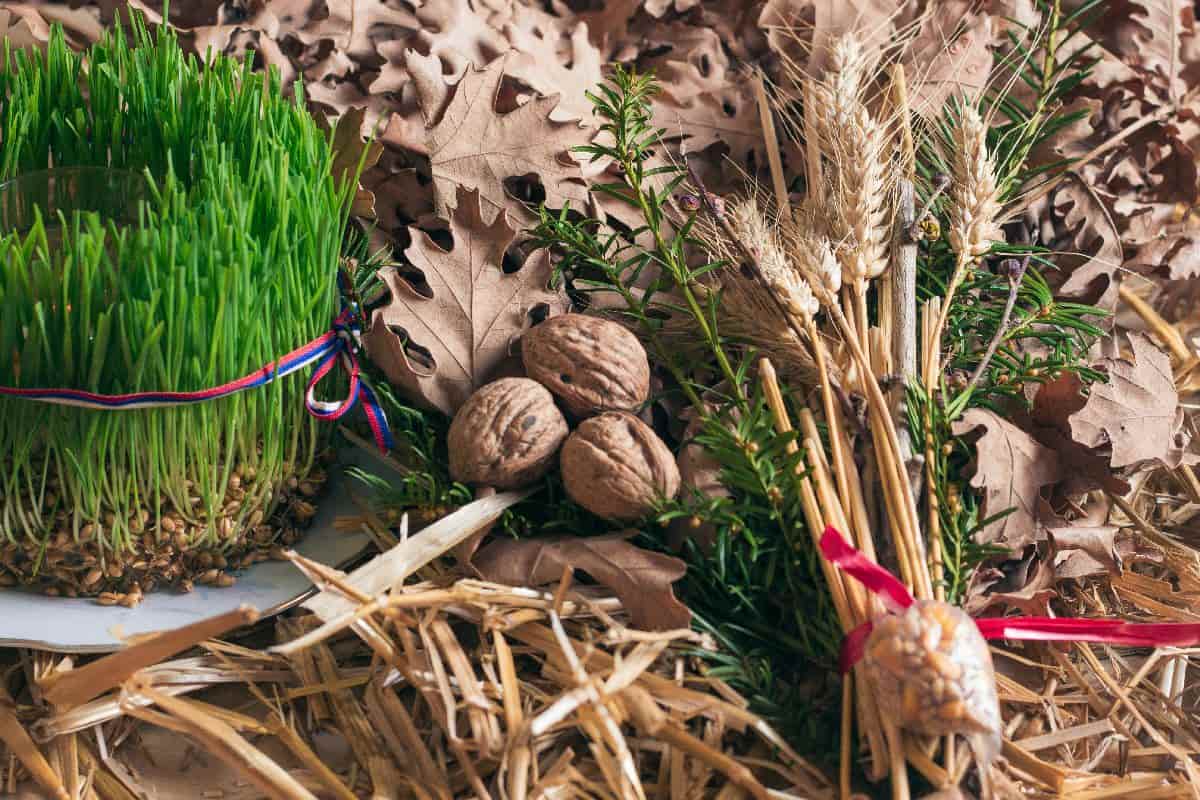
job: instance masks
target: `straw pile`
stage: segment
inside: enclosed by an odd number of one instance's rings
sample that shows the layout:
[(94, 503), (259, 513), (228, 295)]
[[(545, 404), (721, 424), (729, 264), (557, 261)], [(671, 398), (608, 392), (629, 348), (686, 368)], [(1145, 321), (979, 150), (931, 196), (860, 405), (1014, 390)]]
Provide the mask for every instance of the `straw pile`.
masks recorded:
[[(275, 798), (620, 797), (831, 797), (825, 777), (797, 755), (728, 688), (698, 672), (689, 650), (712, 645), (688, 629), (648, 635), (625, 627), (619, 601), (566, 580), (550, 593), (480, 582), (436, 564), (372, 602), (357, 588), (365, 577), (390, 579), (403, 559), (379, 558), (345, 577), (295, 556), (298, 566), (324, 577), (327, 589), (307, 603), (317, 613), (299, 612), (247, 628), (258, 616), (248, 608), (137, 642), (121, 652), (80, 665), (69, 657), (23, 651), (12, 668), (0, 717), (0, 736), (6, 744), (2, 786), (37, 785), (42, 796), (125, 800), (138, 797)], [(429, 528), (388, 553), (412, 557), (436, 531)]]

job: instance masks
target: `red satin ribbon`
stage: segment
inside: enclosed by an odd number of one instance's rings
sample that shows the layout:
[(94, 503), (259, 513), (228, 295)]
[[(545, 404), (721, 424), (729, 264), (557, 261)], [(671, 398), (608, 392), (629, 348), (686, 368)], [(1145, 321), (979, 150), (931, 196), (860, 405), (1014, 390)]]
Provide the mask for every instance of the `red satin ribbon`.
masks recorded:
[[(976, 618), (976, 624), (985, 639), (1091, 642), (1140, 647), (1189, 647), (1200, 645), (1200, 623), (1136, 623), (1113, 619), (1026, 617)], [(858, 580), (881, 599), (890, 612), (897, 613), (911, 606), (914, 600), (908, 590), (894, 575), (862, 555), (833, 526), (827, 526), (820, 542), (821, 553), (830, 562)], [(874, 627), (869, 621), (846, 634), (840, 654), (839, 667), (843, 673), (848, 672), (862, 657), (866, 641)]]

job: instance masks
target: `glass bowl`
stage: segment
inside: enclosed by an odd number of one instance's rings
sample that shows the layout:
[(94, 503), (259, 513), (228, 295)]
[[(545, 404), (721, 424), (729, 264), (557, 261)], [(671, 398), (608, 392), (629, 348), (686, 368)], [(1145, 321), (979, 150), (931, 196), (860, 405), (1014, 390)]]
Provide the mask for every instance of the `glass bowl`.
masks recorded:
[(47, 229), (59, 226), (59, 213), (68, 220), (78, 213), (95, 212), (105, 219), (121, 224), (136, 223), (140, 204), (149, 198), (149, 187), (145, 175), (135, 171), (92, 166), (74, 166), (27, 172), (0, 183), (0, 235), (15, 232), (22, 233), (32, 228), (39, 210)]

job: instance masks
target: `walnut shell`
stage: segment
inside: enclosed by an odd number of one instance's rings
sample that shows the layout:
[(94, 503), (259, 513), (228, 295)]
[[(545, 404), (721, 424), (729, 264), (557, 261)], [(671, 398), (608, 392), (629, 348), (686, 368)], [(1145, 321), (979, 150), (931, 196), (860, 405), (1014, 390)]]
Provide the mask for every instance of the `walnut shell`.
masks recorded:
[(549, 391), (535, 381), (525, 378), (504, 378), (482, 386), (460, 407), (451, 424), (448, 437), (450, 474), (455, 480), (472, 485), (509, 489), (528, 485), (548, 472), (568, 431), (567, 423)]
[(635, 335), (615, 322), (581, 314), (566, 314), (550, 318), (527, 332), (522, 339), (522, 359), (528, 376), (543, 384), (562, 400), (567, 409), (578, 418), (585, 418), (604, 411), (633, 411), (645, 402), (649, 394), (650, 368), (646, 352)]
[(570, 497), (586, 509), (599, 516), (616, 520), (635, 520), (651, 512), (659, 498), (674, 498), (680, 487), (680, 475), (673, 455), (652, 429), (633, 415), (622, 412), (608, 412), (583, 421), (562, 446), (561, 465), (564, 486)]

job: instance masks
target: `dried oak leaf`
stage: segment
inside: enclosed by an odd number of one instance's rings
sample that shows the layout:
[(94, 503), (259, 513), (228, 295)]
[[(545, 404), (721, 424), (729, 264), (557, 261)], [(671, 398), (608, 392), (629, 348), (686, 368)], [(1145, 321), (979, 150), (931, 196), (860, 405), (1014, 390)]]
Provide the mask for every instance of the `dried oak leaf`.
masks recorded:
[[(364, 173), (378, 162), (383, 150), (383, 145), (374, 139), (368, 142), (363, 141), (360, 132), (364, 124), (365, 110), (358, 108), (348, 111), (339, 118), (333, 131), (333, 143), (334, 159), (331, 172), (337, 182), (345, 181), (347, 175), (356, 173), (360, 165)], [(373, 219), (376, 215), (374, 194), (360, 183), (356, 188), (351, 209), (352, 215)]]
[(424, 54), (435, 57), (444, 64), (446, 73), (456, 80), (473, 64), (477, 68), (493, 61), (509, 49), (509, 43), (498, 27), (493, 25), (480, 11), (488, 4), (474, 4), (466, 0), (430, 0), (415, 11), (420, 25), (409, 47), (414, 46)]
[(49, 38), (49, 26), (35, 9), (22, 9), (0, 9), (0, 41), (9, 43), (13, 50), (28, 48), (43, 48)]
[(976, 472), (970, 484), (985, 491), (984, 512), (988, 517), (1013, 509), (1010, 513), (984, 527), (977, 540), (980, 544), (994, 544), (1016, 550), (1036, 542), (1038, 525), (1037, 508), (1042, 487), (1056, 483), (1062, 477), (1057, 454), (1039, 443), (1032, 436), (993, 412), (976, 408), (968, 411), (953, 427), (954, 433), (960, 436), (979, 428), (986, 430), (977, 443)]
[(995, 18), (988, 14), (972, 13), (975, 3), (955, 0), (939, 6), (937, 12), (925, 16), (917, 33), (910, 44), (903, 62), (910, 79), (910, 103), (913, 111), (926, 117), (936, 117), (942, 114), (945, 106), (954, 96), (973, 102), (987, 85), (993, 62), (991, 46), (995, 35)]
[[(589, 41), (587, 24), (579, 23), (568, 36), (554, 31), (547, 35), (539, 35), (515, 24), (505, 26), (505, 33), (517, 53), (512, 59), (508, 74), (528, 85), (535, 91), (546, 96), (559, 95), (558, 104), (548, 117), (555, 122), (584, 121), (592, 118), (592, 105), (585, 95), (603, 82), (603, 59), (599, 50)], [(566, 58), (558, 56), (559, 38), (570, 42)]]
[(766, 163), (762, 143), (761, 121), (755, 100), (746, 79), (731, 79), (722, 92), (697, 96), (685, 104), (677, 103), (668, 87), (652, 101), (653, 123), (665, 130), (664, 139), (681, 141), (681, 150), (685, 153), (697, 153), (715, 144), (724, 144), (729, 150), (730, 157), (739, 165)]
[(370, 329), (364, 338), (368, 353), (392, 383), (416, 399), (451, 416), (475, 389), (492, 379), (510, 353), (512, 344), (529, 324), (529, 316), (537, 307), (559, 310), (564, 305), (560, 294), (549, 287), (552, 270), (544, 252), (535, 252), (516, 271), (506, 272), (502, 260), (516, 233), (503, 210), (488, 222), (481, 207), (480, 194), (459, 188), (457, 207), (449, 219), (454, 248), (444, 251), (427, 233), (414, 231), (414, 240), (404, 255), (423, 274), (424, 284), (406, 278), (392, 267), (379, 273), (391, 293), (391, 301), (374, 311)]
[(1060, 294), (1096, 304), (1101, 308), (1112, 309), (1115, 305), (1119, 287), (1115, 277), (1122, 267), (1123, 253), (1120, 234), (1107, 206), (1094, 189), (1073, 172), (1067, 177), (1053, 194), (1052, 213), (1060, 222), (1060, 232), (1051, 244), (1057, 249), (1067, 252), (1057, 262), (1057, 267), (1067, 275), (1059, 289)]
[(1200, 233), (1193, 231), (1176, 231), (1152, 239), (1141, 244), (1126, 260), (1126, 266), (1141, 273), (1161, 272), (1171, 281), (1188, 279), (1200, 276)]
[(1049, 528), (1047, 532), (1050, 538), (1054, 557), (1053, 563), (1056, 577), (1061, 580), (1107, 575), (1120, 575), (1127, 564), (1144, 561), (1161, 562), (1163, 557), (1162, 551), (1151, 546), (1139, 544), (1138, 539), (1131, 535), (1121, 535), (1121, 529), (1115, 526), (1074, 526)]
[(495, 102), (512, 54), (507, 54), (479, 71), (470, 66), (457, 85), (441, 119), (426, 130), (426, 148), (434, 181), (437, 214), (447, 218), (460, 188), (478, 191), (481, 200), (499, 210), (511, 203), (505, 191), (505, 181), (535, 176), (545, 191), (545, 204), (556, 209), (569, 204), (582, 208), (588, 198), (578, 165), (564, 156), (574, 146), (584, 144), (590, 134), (576, 124), (551, 122), (549, 115), (558, 104), (557, 97), (538, 97), (505, 114), (496, 113)]
[(689, 627), (691, 618), (690, 610), (674, 596), (671, 584), (685, 575), (686, 565), (680, 559), (636, 547), (628, 541), (633, 531), (604, 536), (514, 540), (504, 539), (489, 543), (477, 553), (472, 564), (484, 579), (514, 586), (542, 585), (558, 580), (566, 567), (583, 571), (615, 593), (629, 613), (633, 627), (649, 630), (665, 630)]
[(982, 567), (976, 570), (967, 589), (964, 610), (975, 617), (994, 607), (1011, 608), (1030, 616), (1050, 616), (1049, 604), (1058, 594), (1055, 588), (1055, 573), (1053, 568), (1034, 546), (1029, 546), (1021, 558), (1005, 562), (999, 567)]
[(663, 86), (667, 87), (672, 99), (678, 104), (685, 105), (700, 97), (721, 92), (728, 87), (733, 73), (731, 61), (717, 30), (675, 22), (656, 25), (645, 34), (648, 49), (657, 52), (662, 50), (662, 55), (646, 61), (646, 69), (652, 69)]
[(1111, 445), (1111, 465), (1116, 468), (1156, 459), (1172, 469), (1190, 458), (1183, 452), (1188, 440), (1182, 429), (1184, 419), (1172, 373), (1169, 356), (1143, 334), (1129, 334), (1132, 357), (1107, 359), (1108, 382), (1094, 385), (1085, 406), (1070, 417), (1072, 436), (1082, 445), (1094, 448)]
[(1102, 41), (1105, 47), (1127, 64), (1151, 76), (1157, 88), (1173, 97), (1183, 93), (1181, 74), (1185, 65), (1181, 47), (1184, 37), (1195, 32), (1195, 10), (1190, 0), (1111, 0), (1106, 5), (1104, 14), (1098, 17), (1091, 33)]
[(415, 31), (421, 29), (421, 23), (406, 9), (387, 0), (327, 0), (322, 3), (325, 13), (313, 14), (316, 4), (309, 0), (270, 0), (265, 6), (265, 11), (271, 13), (278, 19), (279, 37), (290, 34), (306, 45), (321, 40), (331, 40), (337, 48), (345, 51), (352, 58), (359, 61), (374, 59), (379, 42), (396, 38), (397, 31)]
[(1039, 442), (1057, 453), (1065, 477), (1064, 488), (1068, 493), (1080, 493), (1099, 487), (1116, 494), (1123, 495), (1129, 491), (1129, 484), (1114, 473), (1105, 458), (1074, 440), (1071, 431), (1070, 416), (1083, 408), (1087, 401), (1082, 382), (1076, 374), (1065, 372), (1054, 379), (1039, 386), (1027, 420), (1016, 414), (1013, 419), (1023, 428), (1027, 429)]

